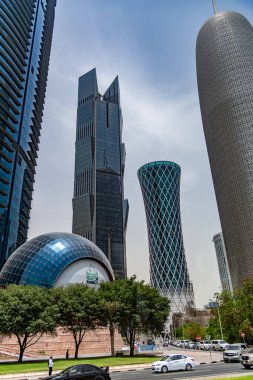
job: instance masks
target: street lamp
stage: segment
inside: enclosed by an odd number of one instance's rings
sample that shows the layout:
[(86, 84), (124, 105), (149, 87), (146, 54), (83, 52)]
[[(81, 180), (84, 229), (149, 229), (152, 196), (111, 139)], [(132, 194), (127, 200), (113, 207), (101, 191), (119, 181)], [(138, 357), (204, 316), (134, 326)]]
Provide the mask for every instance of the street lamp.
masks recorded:
[[(215, 302), (217, 306), (218, 316), (220, 329), (221, 339), (224, 340), (222, 325), (221, 320), (220, 314), (219, 301), (219, 296), (220, 295), (216, 294), (216, 300)], [(212, 300), (211, 302), (213, 302)]]

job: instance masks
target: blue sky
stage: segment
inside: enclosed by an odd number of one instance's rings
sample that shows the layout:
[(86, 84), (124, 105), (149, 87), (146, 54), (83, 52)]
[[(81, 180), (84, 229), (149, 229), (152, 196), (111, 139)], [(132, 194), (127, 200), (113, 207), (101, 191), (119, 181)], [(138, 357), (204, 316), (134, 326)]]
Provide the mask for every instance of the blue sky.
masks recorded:
[[(129, 199), (130, 209), (127, 238), (128, 275), (136, 274), (139, 279), (149, 280), (149, 257), (145, 213), (136, 172), (141, 165), (154, 160), (168, 160), (177, 162), (181, 167), (181, 209), (185, 249), (190, 276), (193, 283), (197, 304), (200, 308), (220, 287), (216, 258), (212, 240), (213, 235), (221, 230), (204, 138), (198, 99), (195, 62), (195, 48), (197, 33), (207, 18), (213, 15), (211, 0), (64, 0), (57, 0), (57, 6), (41, 140), (30, 225), (29, 237), (52, 231), (71, 231), (72, 221), (72, 204), (74, 169), (74, 153), (77, 95), (78, 77), (93, 68), (97, 68), (99, 91), (103, 93), (115, 77), (119, 75), (121, 94), (121, 103), (124, 121), (123, 136), (127, 151), (125, 181), (125, 196)], [(251, 0), (217, 0), (218, 11), (230, 10), (240, 12), (253, 24), (253, 4)]]

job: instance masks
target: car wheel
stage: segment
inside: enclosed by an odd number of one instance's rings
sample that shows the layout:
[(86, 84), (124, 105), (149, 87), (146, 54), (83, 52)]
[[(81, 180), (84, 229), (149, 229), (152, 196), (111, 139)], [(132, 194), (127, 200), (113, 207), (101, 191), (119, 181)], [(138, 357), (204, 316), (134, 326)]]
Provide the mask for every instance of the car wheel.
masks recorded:
[(216, 351), (216, 349), (217, 348), (213, 347), (213, 351)]
[(163, 373), (167, 373), (168, 371), (168, 370), (167, 366), (163, 366), (161, 369), (162, 374)]
[(225, 360), (224, 358), (224, 362), (227, 363), (229, 362), (229, 360)]
[(243, 365), (246, 369), (250, 369), (252, 367), (249, 365), (245, 364)]
[(191, 371), (192, 369), (192, 365), (188, 363), (189, 364), (187, 364), (185, 369), (187, 370), (185, 371)]

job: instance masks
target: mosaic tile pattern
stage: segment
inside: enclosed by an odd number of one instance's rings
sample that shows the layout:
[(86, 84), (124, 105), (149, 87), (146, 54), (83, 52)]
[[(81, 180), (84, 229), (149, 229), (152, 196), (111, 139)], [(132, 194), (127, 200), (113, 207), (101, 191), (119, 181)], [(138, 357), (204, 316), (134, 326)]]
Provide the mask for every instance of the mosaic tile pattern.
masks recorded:
[(253, 28), (246, 18), (235, 12), (222, 12), (212, 17), (204, 24), (199, 33), (197, 41), (197, 74), (199, 94), (203, 125), (219, 212), (233, 289), (241, 285), (246, 278), (253, 277)]

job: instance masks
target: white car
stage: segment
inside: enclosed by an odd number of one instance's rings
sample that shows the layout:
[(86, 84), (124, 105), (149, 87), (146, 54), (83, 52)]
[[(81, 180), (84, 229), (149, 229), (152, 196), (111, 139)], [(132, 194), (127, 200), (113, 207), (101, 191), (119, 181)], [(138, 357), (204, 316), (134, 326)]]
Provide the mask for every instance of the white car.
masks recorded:
[(167, 373), (169, 371), (185, 370), (189, 371), (195, 368), (195, 363), (193, 358), (185, 355), (175, 354), (172, 354), (165, 356), (158, 361), (154, 362), (152, 365), (152, 371), (157, 372)]
[(208, 350), (212, 349), (212, 344), (206, 340), (201, 341), (199, 342), (200, 344), (200, 349), (203, 350)]

